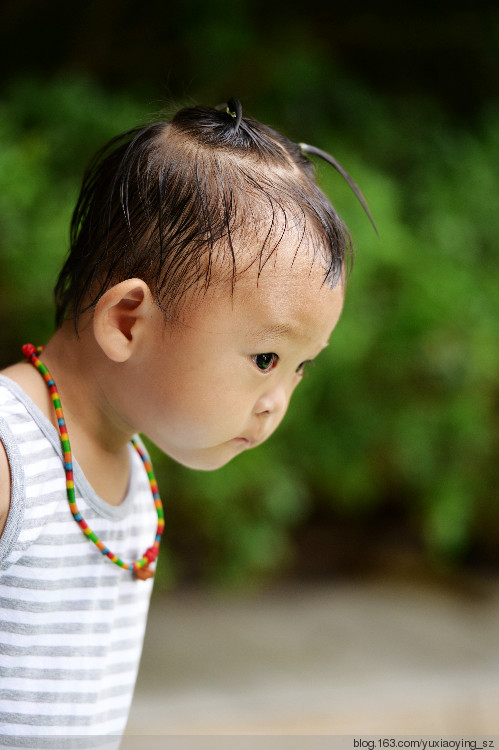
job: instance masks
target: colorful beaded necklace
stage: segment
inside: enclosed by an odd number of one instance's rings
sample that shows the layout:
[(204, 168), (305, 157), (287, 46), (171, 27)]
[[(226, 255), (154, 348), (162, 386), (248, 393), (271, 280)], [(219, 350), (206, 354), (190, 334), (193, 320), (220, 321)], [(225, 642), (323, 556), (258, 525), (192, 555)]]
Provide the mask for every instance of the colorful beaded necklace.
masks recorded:
[(141, 558), (131, 563), (125, 563), (106, 546), (89, 527), (77, 507), (75, 496), (72, 453), (60, 399), (55, 382), (48, 369), (40, 360), (37, 355), (43, 351), (43, 346), (36, 347), (31, 344), (25, 344), (22, 348), (22, 352), (27, 359), (40, 373), (44, 379), (50, 392), (58, 423), (63, 454), (64, 465), (66, 476), (66, 488), (69, 505), (74, 519), (78, 524), (87, 538), (94, 543), (101, 553), (121, 568), (132, 571), (137, 578), (145, 580), (154, 576), (154, 571), (149, 567), (157, 558), (164, 527), (164, 517), (162, 504), (152, 465), (146, 454), (135, 439), (131, 440), (144, 465), (148, 478), (158, 519), (156, 534), (153, 545), (149, 547)]

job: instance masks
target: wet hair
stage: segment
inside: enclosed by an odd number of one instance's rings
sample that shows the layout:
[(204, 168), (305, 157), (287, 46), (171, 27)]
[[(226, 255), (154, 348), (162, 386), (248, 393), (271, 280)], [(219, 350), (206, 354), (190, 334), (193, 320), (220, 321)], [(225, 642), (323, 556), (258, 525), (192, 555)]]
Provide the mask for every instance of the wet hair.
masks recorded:
[[(142, 278), (149, 286), (155, 300), (167, 314), (173, 315), (189, 289), (203, 290), (222, 278), (230, 280), (233, 288), (239, 274), (256, 262), (259, 274), (289, 232), (293, 233), (297, 252), (304, 247), (313, 259), (320, 258), (324, 267), (324, 282), (335, 286), (352, 252), (347, 228), (324, 193), (316, 185), (313, 163), (304, 154), (313, 147), (294, 143), (271, 128), (243, 116), (240, 103), (232, 98), (224, 108), (193, 107), (180, 110), (170, 122), (160, 121), (130, 130), (112, 139), (95, 155), (86, 172), (71, 224), (69, 253), (54, 289), (57, 327), (71, 315), (77, 328), (79, 315), (93, 307), (109, 286), (129, 278)], [(244, 250), (251, 246), (257, 251), (250, 260)]]

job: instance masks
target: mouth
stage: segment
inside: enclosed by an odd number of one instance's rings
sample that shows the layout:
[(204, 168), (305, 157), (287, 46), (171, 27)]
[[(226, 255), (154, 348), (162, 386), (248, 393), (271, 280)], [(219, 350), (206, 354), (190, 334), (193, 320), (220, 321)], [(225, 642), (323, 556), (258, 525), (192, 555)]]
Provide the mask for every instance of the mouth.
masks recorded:
[(247, 437), (236, 437), (238, 438), (234, 438), (232, 442), (245, 446), (249, 447), (255, 445), (257, 441), (254, 439)]

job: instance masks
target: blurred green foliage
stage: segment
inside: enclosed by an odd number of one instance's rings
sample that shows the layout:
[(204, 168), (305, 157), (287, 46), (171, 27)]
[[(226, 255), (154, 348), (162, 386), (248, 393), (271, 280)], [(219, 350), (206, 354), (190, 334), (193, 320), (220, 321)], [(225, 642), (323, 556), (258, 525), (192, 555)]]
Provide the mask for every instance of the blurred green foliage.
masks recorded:
[[(403, 518), (427, 559), (458, 565), (474, 555), (487, 564), (495, 560), (498, 531), (498, 471), (499, 299), (497, 283), (499, 123), (497, 107), (485, 107), (476, 125), (458, 129), (437, 105), (410, 96), (389, 103), (345, 78), (338, 81), (331, 102), (320, 97), (326, 74), (318, 58), (296, 55), (273, 69), (278, 96), (251, 101), (251, 114), (299, 140), (307, 140), (333, 153), (350, 172), (366, 196), (380, 232), (378, 239), (348, 188), (333, 171), (318, 163), (318, 179), (351, 229), (357, 249), (343, 316), (329, 346), (298, 390), (284, 424), (270, 442), (214, 473), (193, 472), (175, 464), (151, 448), (167, 513), (167, 538), (160, 571), (164, 584), (202, 575), (225, 583), (255, 582), (291, 563), (294, 553), (290, 531), (305, 525), (317, 509), (339, 522), (353, 518), (364, 524), (388, 507)], [(19, 346), (26, 340), (45, 341), (52, 331), (51, 291), (67, 247), (69, 223), (85, 164), (96, 149), (117, 133), (152, 117), (156, 108), (129, 94), (108, 93), (86, 78), (59, 78), (46, 83), (25, 77), (10, 84), (0, 102), (0, 308), (3, 336), (1, 366), (18, 359)]]

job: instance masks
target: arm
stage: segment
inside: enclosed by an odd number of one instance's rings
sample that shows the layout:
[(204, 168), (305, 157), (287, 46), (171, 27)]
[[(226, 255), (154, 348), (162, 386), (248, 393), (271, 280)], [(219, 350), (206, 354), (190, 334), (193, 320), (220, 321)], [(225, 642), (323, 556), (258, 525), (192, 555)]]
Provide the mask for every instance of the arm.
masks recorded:
[(8, 516), (10, 505), (10, 468), (6, 453), (2, 442), (0, 440), (0, 538), (4, 529)]

